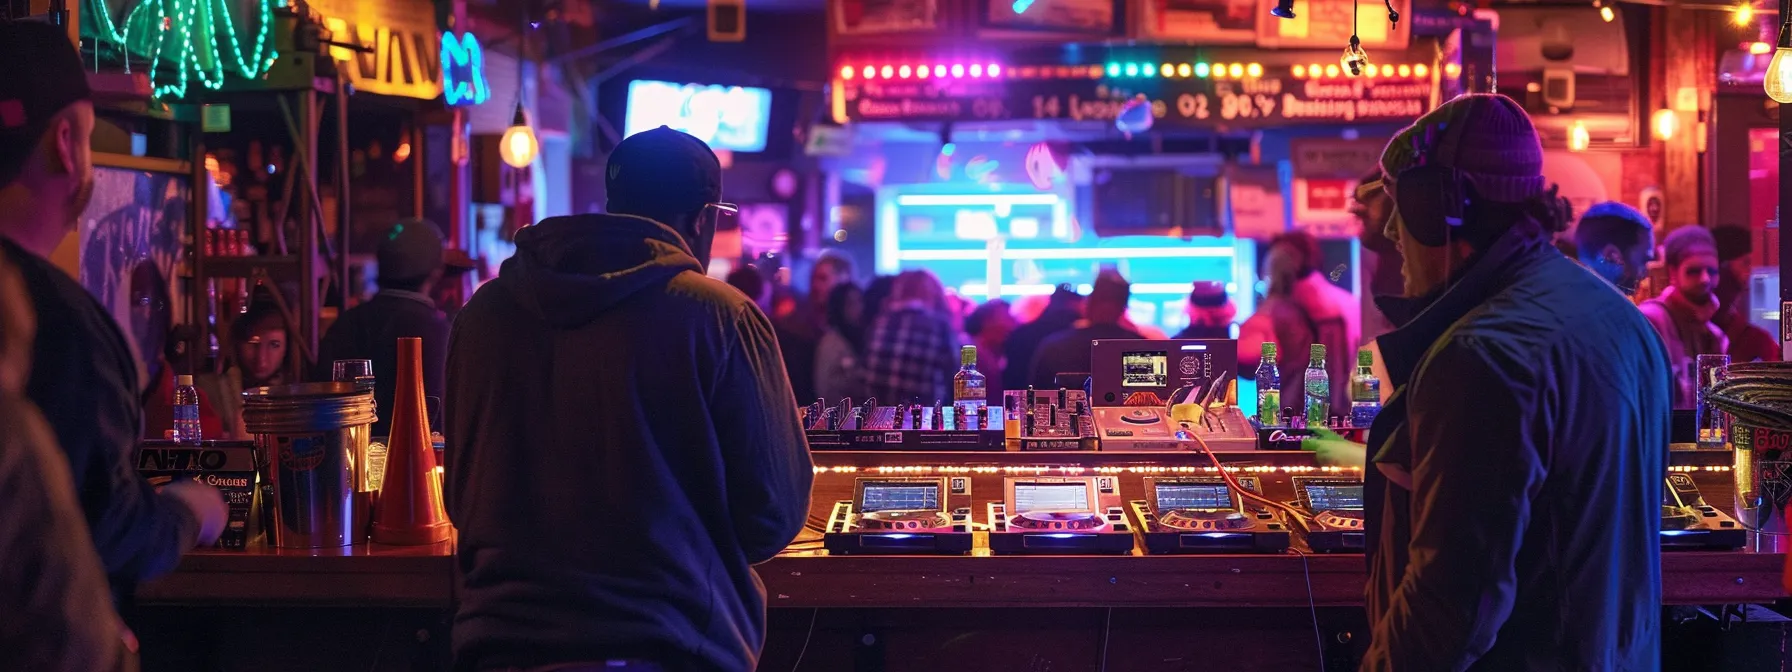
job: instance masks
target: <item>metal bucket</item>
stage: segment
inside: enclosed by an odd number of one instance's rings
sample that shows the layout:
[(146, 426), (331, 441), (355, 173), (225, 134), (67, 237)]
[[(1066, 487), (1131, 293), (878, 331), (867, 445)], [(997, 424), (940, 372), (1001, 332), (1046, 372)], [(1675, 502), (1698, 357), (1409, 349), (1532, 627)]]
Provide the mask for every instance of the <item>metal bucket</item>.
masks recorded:
[(285, 548), (323, 548), (347, 546), (364, 540), (367, 528), (366, 459), (371, 425), (375, 418), (373, 396), (350, 383), (313, 383), (307, 384), (257, 388), (243, 392), (243, 423), (266, 462), (273, 487), (274, 545)]

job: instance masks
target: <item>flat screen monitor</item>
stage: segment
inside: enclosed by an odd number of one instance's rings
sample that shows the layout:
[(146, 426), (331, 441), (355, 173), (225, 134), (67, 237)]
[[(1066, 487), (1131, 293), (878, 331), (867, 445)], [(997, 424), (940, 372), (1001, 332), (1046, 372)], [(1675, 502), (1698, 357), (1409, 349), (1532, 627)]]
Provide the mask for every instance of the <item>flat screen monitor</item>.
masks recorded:
[(898, 481), (868, 481), (860, 484), (858, 509), (863, 513), (872, 513), (888, 511), (941, 511), (940, 496), (940, 485), (936, 482)]
[(1039, 513), (1085, 513), (1093, 510), (1090, 493), (1092, 488), (1088, 482), (1015, 482), (1012, 487), (1014, 514)]
[(650, 80), (636, 80), (629, 83), (623, 135), (628, 136), (664, 125), (690, 134), (707, 143), (712, 149), (745, 152), (765, 151), (771, 104), (771, 91), (764, 88), (676, 83)]
[(1187, 510), (1224, 510), (1233, 508), (1232, 493), (1224, 482), (1218, 483), (1158, 483), (1155, 488), (1156, 508), (1160, 511)]
[(1341, 484), (1309, 483), (1304, 486), (1307, 500), (1312, 511), (1359, 511), (1363, 509), (1364, 486), (1360, 484)]

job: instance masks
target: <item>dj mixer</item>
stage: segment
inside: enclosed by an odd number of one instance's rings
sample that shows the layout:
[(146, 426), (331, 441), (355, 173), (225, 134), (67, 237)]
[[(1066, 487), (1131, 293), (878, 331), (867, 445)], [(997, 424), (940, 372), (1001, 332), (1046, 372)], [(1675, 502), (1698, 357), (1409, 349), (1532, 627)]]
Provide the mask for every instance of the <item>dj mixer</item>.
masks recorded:
[(999, 451), (1004, 449), (1002, 412), (1000, 408), (979, 408), (945, 405), (939, 402), (929, 407), (918, 402), (896, 406), (880, 406), (874, 397), (857, 404), (850, 397), (832, 405), (821, 399), (798, 411), (812, 451), (851, 450)]
[(1134, 546), (1134, 538), (1122, 506), (1116, 476), (1092, 476), (1088, 477), (1006, 477), (1003, 501), (988, 503), (989, 547), (992, 553), (1007, 555), (1030, 554), (1129, 554)]
[[(1235, 552), (1280, 553), (1289, 547), (1288, 528), (1266, 507), (1246, 503), (1221, 476), (1201, 477), (1146, 477), (1143, 482), (1149, 499), (1131, 501), (1131, 509), (1139, 523), (1137, 529), (1147, 551), (1154, 554)], [(1255, 493), (1262, 493), (1257, 477), (1242, 476), (1237, 478), (1241, 486)]]
[(1672, 473), (1667, 476), (1663, 499), (1660, 541), (1663, 549), (1682, 548), (1705, 548), (1736, 549), (1747, 544), (1747, 531), (1733, 518), (1705, 502), (1691, 476), (1685, 473)]
[(856, 480), (853, 500), (836, 502), (830, 516), (824, 537), (824, 547), (832, 554), (966, 554), (972, 550), (973, 536), (969, 528), (970, 508), (970, 478), (962, 476), (928, 478), (908, 478), (864, 477)]
[(1297, 476), (1292, 479), (1300, 510), (1306, 515), (1296, 520), (1305, 528), (1304, 537), (1310, 549), (1316, 552), (1362, 552), (1366, 544), (1363, 528), (1364, 488), (1362, 480)]

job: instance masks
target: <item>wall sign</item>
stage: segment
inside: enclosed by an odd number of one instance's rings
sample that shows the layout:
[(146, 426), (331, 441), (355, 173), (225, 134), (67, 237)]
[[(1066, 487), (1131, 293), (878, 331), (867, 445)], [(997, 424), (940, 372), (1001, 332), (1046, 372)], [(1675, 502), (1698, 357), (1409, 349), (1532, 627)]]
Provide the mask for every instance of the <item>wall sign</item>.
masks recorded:
[(1112, 123), (1135, 94), (1146, 94), (1158, 127), (1262, 127), (1309, 121), (1317, 123), (1409, 121), (1426, 111), (1431, 95), (1430, 82), (1415, 80), (1337, 80), (1284, 78), (1271, 72), (1260, 78), (1243, 80), (1155, 79), (1137, 83), (1139, 90), (1088, 78), (979, 80), (912, 80), (844, 81), (842, 85), (847, 118), (854, 121), (977, 121), (1040, 119)]
[(465, 33), (458, 36), (446, 31), (441, 35), (441, 47), (440, 52), (443, 92), (447, 105), (476, 105), (486, 102), (490, 96), (481, 45), (473, 34)]
[(1256, 40), (1258, 17), (1268, 11), (1254, 0), (1145, 0), (1142, 4), (1141, 30), (1146, 36), (1191, 41), (1203, 44), (1250, 44)]
[(359, 45), (366, 50), (331, 47), (329, 53), (350, 83), (359, 91), (410, 98), (431, 99), (443, 95), (441, 60), (441, 34), (435, 23), (435, 8), (428, 0), (386, 0), (362, 2), (351, 0), (313, 0), (308, 4), (321, 16), (334, 41)]

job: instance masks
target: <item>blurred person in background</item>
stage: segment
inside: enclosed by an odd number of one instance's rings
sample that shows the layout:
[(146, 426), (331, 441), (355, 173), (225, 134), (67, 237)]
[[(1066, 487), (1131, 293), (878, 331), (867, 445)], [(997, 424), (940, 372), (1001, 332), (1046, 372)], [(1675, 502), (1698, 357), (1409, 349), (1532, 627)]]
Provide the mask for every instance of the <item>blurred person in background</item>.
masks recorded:
[(1130, 284), (1117, 270), (1109, 268), (1100, 272), (1087, 299), (1085, 321), (1074, 328), (1054, 334), (1041, 343), (1032, 361), (1026, 384), (1044, 388), (1055, 388), (1057, 374), (1089, 374), (1091, 368), (1092, 342), (1096, 340), (1141, 338), (1139, 332), (1121, 325), (1130, 299)]
[(725, 282), (739, 291), (758, 306), (766, 315), (771, 315), (773, 291), (770, 284), (763, 275), (754, 265), (743, 265), (727, 274)]
[(1269, 286), (1267, 295), (1254, 314), (1241, 325), (1238, 345), (1240, 371), (1253, 374), (1261, 357), (1261, 344), (1267, 341), (1278, 344), (1277, 363), (1282, 375), (1282, 402), (1284, 407), (1303, 408), (1305, 401), (1302, 372), (1309, 366), (1311, 344), (1326, 346), (1326, 369), (1333, 383), (1331, 404), (1334, 414), (1344, 414), (1349, 407), (1349, 386), (1336, 381), (1348, 381), (1355, 364), (1355, 345), (1359, 339), (1357, 320), (1358, 302), (1349, 293), (1330, 283), (1318, 269), (1322, 259), (1317, 239), (1303, 232), (1293, 232), (1274, 239), (1267, 248), (1265, 270)]
[(1696, 358), (1700, 355), (1728, 353), (1729, 344), (1723, 330), (1712, 322), (1722, 307), (1715, 293), (1721, 271), (1716, 243), (1710, 231), (1699, 225), (1683, 225), (1669, 233), (1662, 246), (1671, 284), (1659, 296), (1643, 302), (1639, 307), (1660, 336), (1666, 347), (1674, 378), (1674, 409), (1689, 409), (1695, 406), (1697, 383)]
[(1189, 296), (1187, 309), (1189, 324), (1174, 337), (1178, 339), (1231, 339), (1231, 324), (1236, 317), (1237, 309), (1226, 292), (1224, 283), (1213, 281), (1196, 281)]
[(1574, 256), (1584, 266), (1628, 296), (1636, 292), (1640, 281), (1647, 272), (1647, 263), (1652, 260), (1654, 249), (1652, 223), (1640, 212), (1623, 203), (1607, 201), (1594, 205), (1583, 214), (1575, 228), (1573, 239)]
[(853, 269), (851, 259), (825, 250), (814, 262), (810, 271), (807, 297), (797, 297), (790, 286), (788, 269), (778, 275), (777, 290), (788, 294), (791, 304), (787, 313), (781, 304), (773, 319), (794, 392), (805, 403), (818, 395), (820, 384), (815, 367), (821, 339), (829, 327), (828, 301), (835, 286), (853, 283)]
[(810, 273), (807, 299), (788, 319), (788, 329), (795, 334), (817, 341), (831, 325), (829, 305), (835, 286), (855, 283), (853, 265), (850, 259), (832, 251), (823, 251), (814, 263)]
[(827, 304), (829, 327), (822, 337), (817, 347), (814, 368), (818, 396), (832, 404), (849, 397), (861, 402), (866, 396), (861, 366), (866, 337), (864, 292), (855, 284), (847, 282), (833, 286)]
[(0, 256), (0, 512), (0, 614), (0, 669), (57, 672), (119, 671), (130, 637), (114, 608), (102, 566), (77, 499), (67, 461), (57, 447), (54, 434), (34, 403), (23, 394), (30, 370), (36, 316), (16, 271)]
[(1401, 296), (1405, 287), (1401, 275), (1402, 258), (1397, 244), (1382, 234), (1394, 208), (1392, 201), (1380, 187), (1381, 169), (1375, 168), (1361, 179), (1349, 207), (1362, 225), (1359, 240), (1363, 253), (1359, 274), (1364, 289), (1358, 305), (1361, 332), (1356, 343), (1360, 346), (1393, 329), (1394, 325), (1374, 302), (1377, 296)]
[(349, 359), (371, 360), (378, 417), (372, 428), (372, 436), (387, 436), (396, 394), (398, 370), (397, 338), (414, 337), (422, 339), (422, 373), (425, 395), (439, 399), (443, 396), (449, 320), (431, 296), (435, 286), (447, 275), (471, 269), (447, 262), (445, 241), (438, 225), (419, 218), (394, 223), (380, 239), (376, 251), (379, 291), (373, 298), (342, 313), (321, 340), (313, 377), (318, 380), (331, 381), (335, 361)]
[(985, 303), (971, 311), (964, 321), (965, 331), (977, 349), (977, 369), (986, 376), (987, 398), (993, 403), (998, 403), (1005, 388), (1002, 383), (1008, 362), (1005, 357), (1005, 345), (1018, 325), (1006, 300), (996, 299)]
[(1061, 332), (1072, 329), (1083, 316), (1084, 298), (1068, 284), (1061, 284), (1053, 291), (1045, 308), (1036, 318), (1017, 327), (1009, 336), (1004, 347), (1004, 358), (1008, 365), (1003, 372), (1002, 387), (1007, 390), (1024, 390), (1032, 379), (1032, 364), (1040, 346), (1045, 340)]
[(903, 271), (894, 281), (888, 307), (872, 326), (864, 357), (867, 391), (882, 403), (894, 405), (913, 402), (928, 405), (953, 402), (951, 380), (959, 368), (959, 337), (947, 309), (944, 291), (937, 277), (927, 270)]
[(1712, 321), (1725, 335), (1729, 342), (1727, 351), (1733, 363), (1764, 361), (1780, 361), (1782, 357), (1781, 345), (1772, 333), (1750, 320), (1750, 284), (1752, 272), (1751, 259), (1753, 245), (1752, 232), (1747, 228), (1735, 226), (1719, 226), (1712, 230), (1721, 266), (1720, 276), (1715, 289), (1715, 294), (1720, 306)]
[(0, 61), (15, 65), (0, 81), (0, 257), (16, 270), (42, 336), (34, 340), (24, 394), (38, 407), (54, 434), (93, 543), (105, 569), (115, 600), (132, 594), (135, 583), (172, 571), (183, 553), (196, 546), (213, 544), (223, 528), (228, 511), (217, 489), (186, 479), (155, 490), (139, 473), (134, 460), (143, 423), (139, 367), (125, 334), (109, 312), (80, 284), (48, 259), (76, 229), (93, 193), (91, 138), (96, 118), (81, 60), (65, 28), (44, 23), (0, 21)]
[(895, 284), (896, 276), (887, 275), (875, 277), (866, 287), (862, 300), (864, 313), (863, 322), (868, 333), (870, 328), (889, 307), (891, 294)]
[(223, 438), (246, 439), (250, 436), (242, 424), (242, 392), (260, 387), (288, 384), (286, 372), (291, 335), (288, 325), (276, 304), (267, 298), (254, 300), (246, 311), (230, 325), (230, 364), (222, 374), (201, 374), (194, 381), (204, 396), (215, 400), (222, 423)]

